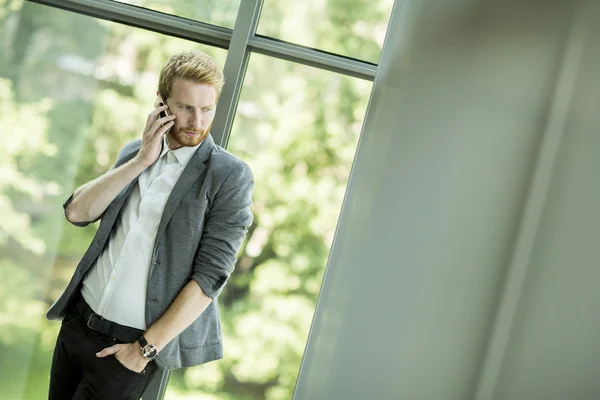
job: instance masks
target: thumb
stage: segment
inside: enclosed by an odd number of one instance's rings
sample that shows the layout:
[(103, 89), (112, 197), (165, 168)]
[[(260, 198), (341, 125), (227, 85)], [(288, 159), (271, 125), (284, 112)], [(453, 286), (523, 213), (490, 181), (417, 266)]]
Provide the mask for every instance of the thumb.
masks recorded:
[(121, 346), (117, 344), (107, 348), (105, 348), (96, 354), (96, 357), (101, 358), (111, 355), (115, 354), (119, 351), (120, 347)]

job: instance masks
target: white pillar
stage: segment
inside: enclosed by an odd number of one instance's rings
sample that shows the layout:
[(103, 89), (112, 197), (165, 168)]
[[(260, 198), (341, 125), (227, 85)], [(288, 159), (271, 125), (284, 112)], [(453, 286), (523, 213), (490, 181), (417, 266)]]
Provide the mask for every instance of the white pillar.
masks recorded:
[[(600, 348), (592, 338), (600, 336), (600, 297), (590, 289), (600, 284), (600, 187), (599, 86), (598, 28), (597, 11), (582, 13), (578, 1), (397, 0), (383, 54), (295, 392), (294, 400), (389, 399), (426, 400), (505, 399), (588, 399), (600, 397), (600, 383), (595, 374), (600, 368)], [(573, 311), (584, 312), (591, 320), (576, 327), (589, 340), (576, 346), (567, 325), (579, 321)], [(559, 307), (560, 315), (551, 314), (563, 280), (574, 299)], [(544, 288), (528, 277), (545, 275)], [(588, 226), (584, 233), (567, 215)], [(573, 215), (573, 207), (587, 207), (586, 212)], [(577, 277), (569, 275), (569, 267), (581, 273)], [(582, 152), (586, 161), (578, 161), (575, 152)], [(567, 355), (568, 365), (560, 365), (561, 356)], [(561, 160), (562, 152), (569, 152), (569, 160)], [(564, 250), (562, 239), (574, 247)], [(578, 284), (586, 288), (585, 295), (578, 292)], [(595, 23), (582, 22), (583, 15)], [(566, 372), (574, 383), (562, 378)]]

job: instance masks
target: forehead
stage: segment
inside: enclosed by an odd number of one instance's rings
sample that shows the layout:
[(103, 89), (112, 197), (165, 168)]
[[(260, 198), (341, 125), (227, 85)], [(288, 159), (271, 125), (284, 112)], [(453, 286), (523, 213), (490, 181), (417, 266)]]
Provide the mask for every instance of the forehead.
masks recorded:
[(213, 85), (205, 83), (198, 83), (191, 81), (178, 78), (173, 83), (172, 89), (169, 97), (175, 101), (196, 106), (203, 106), (215, 104), (217, 96), (217, 91)]

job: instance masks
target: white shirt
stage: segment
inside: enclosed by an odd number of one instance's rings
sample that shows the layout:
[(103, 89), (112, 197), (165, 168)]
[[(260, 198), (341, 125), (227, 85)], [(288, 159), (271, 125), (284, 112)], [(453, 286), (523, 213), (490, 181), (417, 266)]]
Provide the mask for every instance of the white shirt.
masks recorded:
[(123, 208), (121, 216), (111, 234), (109, 241), (101, 254), (84, 279), (81, 291), (83, 298), (95, 313), (113, 322), (143, 330), (147, 328), (145, 317), (146, 291), (152, 253), (155, 239), (164, 208), (172, 189), (199, 145), (194, 147), (184, 147), (174, 150), (168, 148), (165, 137), (162, 151), (157, 161), (144, 171), (140, 176)]

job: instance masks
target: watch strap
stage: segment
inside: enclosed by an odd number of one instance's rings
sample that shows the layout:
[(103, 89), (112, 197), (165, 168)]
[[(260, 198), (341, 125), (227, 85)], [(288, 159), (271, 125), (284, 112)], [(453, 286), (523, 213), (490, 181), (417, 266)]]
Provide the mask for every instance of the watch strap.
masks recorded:
[(141, 335), (141, 336), (138, 340), (139, 344), (140, 342), (141, 347), (144, 347), (149, 344), (148, 343), (144, 336), (145, 335)]
[(153, 345), (148, 343), (144, 336), (142, 335), (138, 340), (139, 344), (140, 342), (141, 355), (151, 361), (155, 359), (158, 355), (158, 351), (156, 347), (156, 346)]

